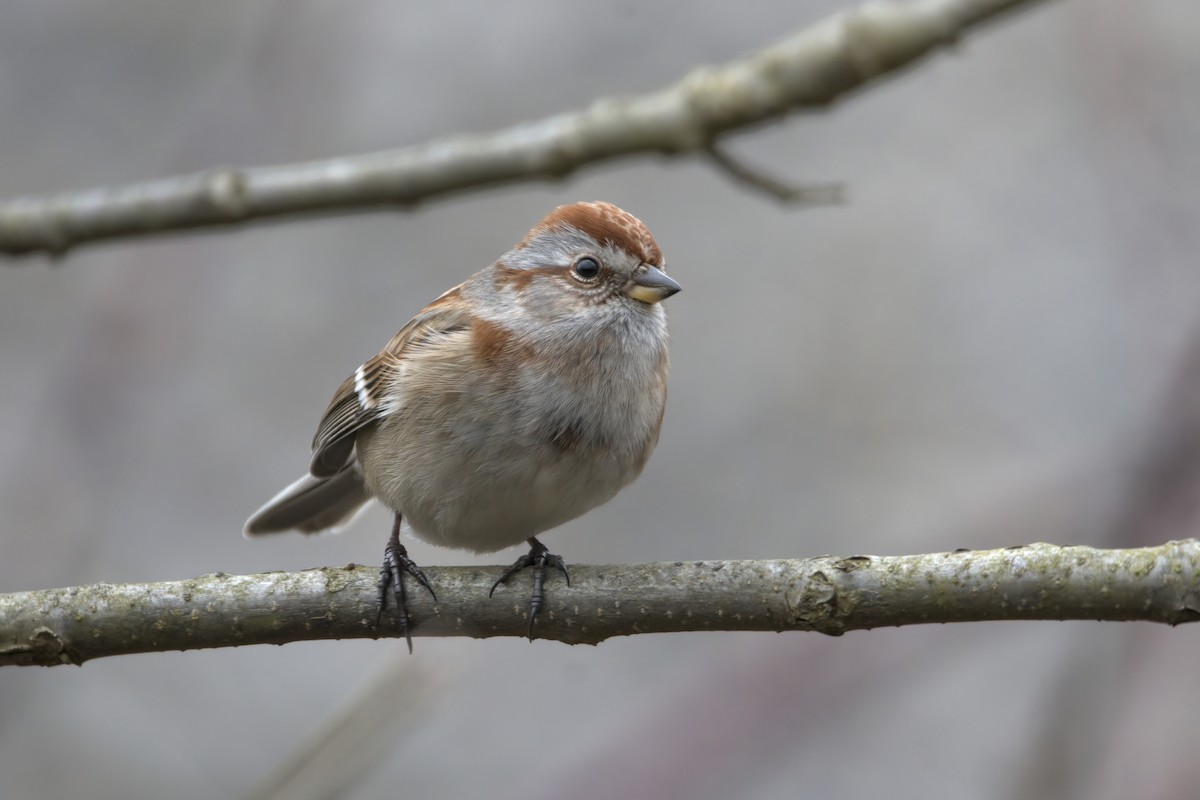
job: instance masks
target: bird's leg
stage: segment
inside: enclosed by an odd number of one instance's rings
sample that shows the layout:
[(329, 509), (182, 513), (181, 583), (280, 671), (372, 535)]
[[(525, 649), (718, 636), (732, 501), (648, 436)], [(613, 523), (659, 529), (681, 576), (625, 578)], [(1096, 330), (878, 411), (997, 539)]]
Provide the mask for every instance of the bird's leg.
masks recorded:
[(545, 600), (544, 589), (545, 571), (547, 566), (558, 568), (563, 574), (568, 586), (570, 586), (570, 577), (565, 563), (561, 556), (550, 553), (546, 547), (533, 536), (527, 540), (531, 550), (516, 560), (500, 577), (493, 585), (489, 593), (490, 598), (497, 587), (508, 582), (515, 574), (530, 566), (534, 567), (534, 584), (531, 598), (528, 631), (528, 639), (532, 641), (535, 620)]
[(410, 654), (412, 652), (411, 627), (407, 604), (406, 590), (403, 579), (403, 573), (408, 573), (429, 591), (435, 602), (437, 598), (426, 576), (408, 555), (406, 549), (400, 542), (399, 538), (402, 516), (398, 511), (395, 515), (393, 528), (385, 549), (384, 562), (377, 585), (378, 591), (378, 606), (376, 622), (377, 628), (387, 604), (387, 589), (391, 587), (397, 602), (397, 619), (400, 630), (406, 640)]

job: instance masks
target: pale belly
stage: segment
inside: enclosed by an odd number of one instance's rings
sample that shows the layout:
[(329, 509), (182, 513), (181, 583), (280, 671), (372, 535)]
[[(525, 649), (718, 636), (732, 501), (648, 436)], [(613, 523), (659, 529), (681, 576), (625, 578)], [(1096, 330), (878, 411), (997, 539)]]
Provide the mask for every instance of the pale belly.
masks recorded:
[[(548, 440), (517, 445), (509, 431), (474, 436), (429, 438), (400, 424), (372, 430), (359, 437), (359, 452), (370, 492), (387, 507), (400, 512), (418, 538), (440, 546), (490, 552), (513, 546), (576, 517), (605, 502), (641, 473), (646, 447), (596, 450), (566, 449)], [(389, 444), (404, 441), (402, 451), (386, 452)]]

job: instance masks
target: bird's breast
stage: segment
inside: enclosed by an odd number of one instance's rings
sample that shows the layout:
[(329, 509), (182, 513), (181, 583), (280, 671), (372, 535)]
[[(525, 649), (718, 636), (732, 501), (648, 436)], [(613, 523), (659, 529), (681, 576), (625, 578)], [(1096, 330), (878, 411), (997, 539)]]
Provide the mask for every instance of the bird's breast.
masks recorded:
[(387, 506), (402, 513), (419, 537), (440, 545), (483, 551), (500, 550), (568, 521), (609, 500), (640, 473), (657, 439), (665, 401), (665, 346), (628, 350), (594, 338), (538, 349), (525, 344), (518, 352), (512, 332), (485, 326), (476, 332), (475, 357), (470, 368), (463, 368), (463, 359), (437, 359), (413, 363), (406, 372), (401, 410), (360, 434), (357, 445), (368, 489)]

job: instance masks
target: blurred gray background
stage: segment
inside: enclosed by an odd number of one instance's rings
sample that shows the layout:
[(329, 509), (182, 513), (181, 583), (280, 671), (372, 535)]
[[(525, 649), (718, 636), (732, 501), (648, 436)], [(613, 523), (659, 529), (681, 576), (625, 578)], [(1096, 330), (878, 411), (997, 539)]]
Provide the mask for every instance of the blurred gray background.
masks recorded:
[[(1200, 503), (1200, 214), (1200, 5), (1162, 0), (1052, 3), (970, 37), (960, 48), (822, 114), (799, 116), (731, 141), (734, 153), (791, 181), (845, 181), (850, 203), (814, 211), (778, 206), (694, 161), (635, 160), (589, 169), (562, 184), (499, 189), (434, 203), (412, 214), (378, 213), (83, 248), (55, 267), (37, 259), (0, 267), (0, 591), (379, 561), (388, 519), (376, 510), (343, 536), (242, 539), (243, 519), (306, 466), (311, 433), (334, 387), (427, 301), (496, 257), (557, 203), (609, 199), (643, 218), (686, 290), (671, 301), (672, 391), (662, 441), (643, 478), (614, 501), (546, 537), (572, 563), (916, 552), (1046, 541), (1129, 547), (1195, 535)], [(117, 657), (76, 668), (6, 670), (0, 677), (0, 774), (5, 798), (244, 797), (278, 771), (382, 671), (420, 670), (443, 678), (362, 764), (347, 797), (1189, 798), (1198, 787), (1199, 631), (1139, 624), (1011, 623), (879, 630), (842, 636), (745, 634), (644, 636), (579, 649), (545, 642), (418, 639), (411, 659), (394, 639)], [(278, 163), (388, 148), (462, 131), (484, 131), (672, 82), (694, 66), (736, 58), (849, 2), (568, 3), (204, 2), (41, 0), (5, 3), (0, 28), (0, 196), (43, 193), (231, 165)], [(411, 543), (418, 564), (508, 563), (517, 551), (481, 558)]]

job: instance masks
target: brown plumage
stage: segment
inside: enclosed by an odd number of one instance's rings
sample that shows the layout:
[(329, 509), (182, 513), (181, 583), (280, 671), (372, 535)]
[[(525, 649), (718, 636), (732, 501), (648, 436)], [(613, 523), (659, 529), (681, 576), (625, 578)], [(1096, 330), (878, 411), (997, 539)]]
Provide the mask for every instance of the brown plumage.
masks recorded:
[(401, 568), (428, 585), (395, 537), (403, 517), (418, 537), (442, 545), (488, 552), (528, 541), (533, 549), (525, 561), (539, 567), (538, 587), (545, 564), (560, 565), (534, 537), (608, 500), (639, 474), (657, 441), (665, 405), (668, 364), (665, 316), (659, 302), (680, 289), (662, 270), (662, 251), (641, 221), (609, 203), (576, 203), (556, 209), (498, 261), (432, 302), (340, 385), (317, 428), (309, 474), (280, 493), (246, 523), (248, 536), (290, 529), (312, 531), (344, 524), (369, 497), (377, 498), (398, 515), (388, 549), (387, 580), (399, 586)]

